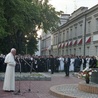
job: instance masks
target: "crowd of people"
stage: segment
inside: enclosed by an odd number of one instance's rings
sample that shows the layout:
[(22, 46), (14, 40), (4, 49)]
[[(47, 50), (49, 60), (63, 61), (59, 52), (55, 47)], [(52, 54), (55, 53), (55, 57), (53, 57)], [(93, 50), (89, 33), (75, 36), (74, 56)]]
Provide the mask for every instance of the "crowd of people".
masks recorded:
[(60, 57), (58, 56), (54, 57), (53, 55), (45, 56), (39, 56), (23, 55), (25, 56), (20, 55), (16, 55), (16, 50), (17, 49), (13, 48), (11, 50), (6, 56), (1, 54), (0, 57), (0, 72), (5, 72), (5, 74), (3, 88), (4, 91), (15, 91), (15, 71), (18, 72), (29, 72), (31, 73), (32, 71), (37, 72), (49, 72), (47, 71), (51, 70), (51, 74), (54, 74), (54, 72), (64, 71), (66, 76), (69, 76), (69, 72), (71, 71), (76, 72), (82, 71), (83, 69), (88, 67), (89, 68), (96, 68), (97, 66), (97, 61), (96, 57), (92, 56), (91, 57), (89, 56), (78, 56), (72, 55), (60, 56)]
[[(97, 60), (95, 56), (77, 56), (73, 55), (59, 56), (54, 57), (53, 55), (47, 56), (39, 56), (23, 55), (25, 56), (21, 55), (17, 55), (16, 54), (15, 59), (17, 63), (16, 64), (15, 71), (18, 72), (20, 71), (20, 65), (21, 67), (21, 72), (30, 72), (31, 68), (32, 68), (33, 73), (34, 71), (37, 72), (47, 72), (51, 70), (52, 75), (55, 72), (57, 72), (69, 70), (70, 73), (70, 71), (77, 72), (81, 71), (85, 68), (88, 67), (92, 68), (96, 68), (97, 66)], [(6, 56), (1, 54), (0, 57), (0, 72), (5, 72), (6, 66), (5, 62), (4, 64), (5, 57)], [(68, 69), (66, 67), (67, 65)]]

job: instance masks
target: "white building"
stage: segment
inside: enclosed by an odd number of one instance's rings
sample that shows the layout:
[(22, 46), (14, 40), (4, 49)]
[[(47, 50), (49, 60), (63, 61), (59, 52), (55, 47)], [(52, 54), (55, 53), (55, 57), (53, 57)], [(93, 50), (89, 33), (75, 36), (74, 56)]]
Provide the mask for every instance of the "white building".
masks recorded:
[[(41, 36), (42, 36), (41, 43), (41, 55), (48, 55), (52, 54), (53, 50), (53, 48), (52, 48), (54, 44), (54, 41), (57, 42), (58, 36), (59, 35), (55, 36), (54, 37), (54, 33), (53, 35), (51, 31), (48, 31), (48, 33), (44, 33), (44, 31)], [(70, 15), (68, 14), (62, 14), (60, 18), (60, 24), (57, 24), (60, 26), (66, 23), (69, 18)]]
[(53, 39), (52, 54), (55, 55), (68, 55), (72, 54), (79, 55), (88, 55), (92, 56), (93, 55), (98, 56), (98, 5), (95, 5), (95, 6), (90, 9), (89, 9), (86, 7), (81, 7), (72, 13), (71, 16), (67, 22), (61, 26), (54, 32), (52, 32), (54, 40)]

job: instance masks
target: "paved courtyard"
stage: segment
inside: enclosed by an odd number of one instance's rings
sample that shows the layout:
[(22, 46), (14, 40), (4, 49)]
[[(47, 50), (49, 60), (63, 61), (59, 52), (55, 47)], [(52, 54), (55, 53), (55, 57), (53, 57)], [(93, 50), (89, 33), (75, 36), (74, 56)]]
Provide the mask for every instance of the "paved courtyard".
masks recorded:
[[(65, 95), (66, 93), (68, 94), (72, 94), (70, 93), (77, 94), (78, 94), (78, 97), (76, 98), (98, 98), (98, 95), (93, 94), (95, 95), (93, 95), (88, 93), (84, 93), (84, 91), (82, 96), (81, 94), (82, 94), (77, 88), (77, 84), (82, 81), (84, 80), (82, 80), (72, 76), (72, 74), (70, 74), (70, 77), (65, 77), (65, 76), (64, 72), (59, 72), (61, 73), (55, 73), (51, 75), (50, 73), (44, 73), (47, 75), (51, 76), (51, 81), (19, 81), (21, 82), (17, 81), (16, 82), (16, 91), (18, 91), (19, 89), (19, 84), (20, 82), (20, 92), (19, 94), (15, 94), (12, 92), (5, 92), (2, 90), (3, 82), (4, 81), (0, 81), (0, 98), (58, 98), (50, 94), (50, 88), (57, 85), (61, 85), (59, 88), (58, 87), (56, 88), (60, 91), (64, 91)], [(32, 89), (31, 90), (29, 93), (28, 89)], [(87, 97), (83, 97), (83, 95), (86, 96)], [(63, 87), (62, 84), (63, 84), (64, 84)], [(69, 91), (72, 90), (72, 92)]]

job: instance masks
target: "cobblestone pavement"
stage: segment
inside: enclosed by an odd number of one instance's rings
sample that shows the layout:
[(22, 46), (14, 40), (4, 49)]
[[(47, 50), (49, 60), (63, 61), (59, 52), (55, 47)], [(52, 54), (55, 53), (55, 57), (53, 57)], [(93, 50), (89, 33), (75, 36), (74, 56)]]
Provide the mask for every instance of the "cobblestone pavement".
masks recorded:
[[(16, 95), (12, 92), (5, 92), (2, 90), (3, 82), (4, 81), (0, 81), (0, 98), (58, 98), (54, 96), (49, 93), (50, 87), (57, 85), (61, 85), (63, 84), (65, 85), (65, 88), (63, 87), (62, 86), (59, 88), (57, 87), (58, 90), (62, 90), (67, 93), (69, 94), (70, 94), (69, 92), (71, 91), (69, 90), (65, 91), (67, 90), (64, 88), (71, 89), (72, 89), (72, 92), (71, 93), (75, 94), (79, 93), (80, 95), (79, 91), (80, 92), (77, 88), (77, 84), (81, 81), (83, 81), (83, 80), (76, 78), (71, 75), (69, 76), (71, 77), (65, 77), (65, 74), (62, 72), (58, 73), (53, 73), (55, 74), (46, 73), (44, 74), (51, 76), (51, 81), (19, 81), (21, 82), (17, 81), (16, 82), (16, 91), (19, 90), (19, 82), (20, 84), (20, 93), (17, 95)], [(93, 95), (91, 94), (85, 93), (83, 94), (87, 96), (85, 97), (78, 97), (80, 98), (98, 98), (98, 96), (96, 97), (96, 96), (92, 96)], [(31, 90), (29, 93), (28, 89), (32, 89)], [(86, 97), (89, 95), (93, 97)], [(81, 94), (80, 96), (82, 96)]]
[[(75, 97), (73, 98), (98, 98), (98, 94), (94, 94), (88, 93), (78, 90), (78, 84), (65, 84), (63, 85), (59, 85), (54, 87), (55, 89), (55, 91), (56, 91), (63, 94), (63, 95)], [(53, 87), (52, 87), (52, 88), (53, 88)]]

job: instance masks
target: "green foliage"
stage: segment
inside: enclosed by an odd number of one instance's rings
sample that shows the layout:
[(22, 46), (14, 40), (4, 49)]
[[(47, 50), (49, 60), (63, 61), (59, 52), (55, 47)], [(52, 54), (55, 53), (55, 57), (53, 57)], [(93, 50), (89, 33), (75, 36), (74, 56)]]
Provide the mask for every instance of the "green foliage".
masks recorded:
[(5, 27), (7, 23), (6, 20), (6, 18), (4, 16), (4, 11), (3, 0), (1, 0), (0, 3), (0, 38), (1, 38), (6, 35)]
[[(15, 47), (18, 51), (18, 53), (25, 53), (25, 44), (28, 44), (28, 53), (33, 54), (37, 49), (37, 41), (35, 37), (34, 37), (36, 32), (35, 29), (36, 26), (38, 26), (40, 30), (41, 27), (46, 33), (48, 30), (52, 30), (57, 27), (58, 22), (59, 20), (58, 15), (60, 15), (60, 12), (56, 12), (55, 10), (56, 9), (51, 6), (53, 5), (48, 4), (48, 0), (1, 0), (0, 3), (0, 50), (2, 53), (6, 53), (11, 49), (9, 48)], [(27, 40), (24, 36), (26, 35), (28, 36), (29, 43), (26, 43), (26, 39)], [(30, 35), (30, 33), (32, 37), (29, 37)]]
[(59, 18), (58, 16), (63, 12), (59, 12), (55, 11), (55, 9), (52, 5), (48, 4), (48, 1), (50, 0), (39, 0), (41, 1), (37, 0), (33, 0), (34, 4), (39, 8), (39, 21), (38, 19), (39, 23), (38, 24), (39, 28), (41, 28), (46, 32), (49, 30), (53, 30), (54, 29), (58, 26)]

